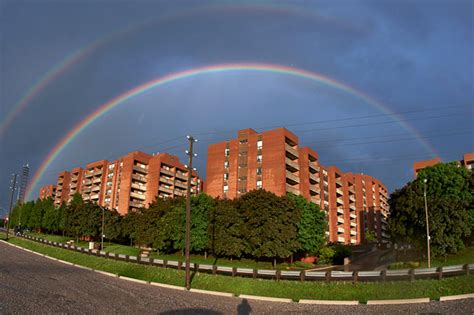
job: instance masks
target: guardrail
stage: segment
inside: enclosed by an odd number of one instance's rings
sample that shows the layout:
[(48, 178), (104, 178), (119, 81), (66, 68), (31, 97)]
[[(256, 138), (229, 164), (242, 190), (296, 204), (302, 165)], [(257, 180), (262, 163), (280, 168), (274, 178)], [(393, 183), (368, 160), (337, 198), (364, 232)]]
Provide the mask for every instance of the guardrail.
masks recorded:
[[(338, 281), (355, 282), (406, 280), (413, 281), (417, 279), (423, 279), (430, 278), (441, 279), (447, 276), (469, 275), (474, 268), (474, 263), (433, 268), (407, 269), (372, 271), (355, 271), (351, 272), (339, 271), (306, 271), (263, 269), (242, 268), (193, 263), (190, 266), (191, 270), (212, 274), (258, 278), (281, 280), (316, 281), (327, 281), (325, 282)], [(111, 253), (94, 249), (90, 250), (82, 247), (55, 242), (27, 235), (21, 235), (23, 238), (52, 246), (99, 257), (140, 264), (171, 268), (179, 270), (184, 269), (185, 266), (183, 262), (152, 258)]]

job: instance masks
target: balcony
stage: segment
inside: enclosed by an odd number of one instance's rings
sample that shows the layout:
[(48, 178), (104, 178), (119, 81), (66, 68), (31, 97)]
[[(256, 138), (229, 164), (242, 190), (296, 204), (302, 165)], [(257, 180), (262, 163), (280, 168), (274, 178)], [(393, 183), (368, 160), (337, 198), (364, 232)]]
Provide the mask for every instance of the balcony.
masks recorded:
[(314, 183), (319, 183), (320, 180), (319, 177), (311, 173), (309, 174), (310, 182), (312, 181)]
[(99, 194), (91, 194), (90, 196), (91, 200), (95, 200), (99, 199)]
[(294, 148), (289, 145), (290, 144), (285, 143), (285, 148), (286, 152), (293, 156), (293, 157), (297, 159), (299, 156), (297, 149)]
[(309, 185), (310, 191), (317, 193), (320, 193), (320, 190), (318, 186), (316, 185)]
[(132, 183), (131, 186), (132, 188), (143, 191), (146, 191), (146, 185), (141, 185), (136, 183)]
[(100, 188), (102, 187), (98, 186), (93, 186), (92, 189), (92, 191), (100, 191)]
[(354, 186), (349, 186), (348, 191), (352, 193), (353, 194), (355, 194), (355, 191)]
[(176, 172), (176, 177), (182, 179), (187, 180), (187, 174), (183, 173), (179, 171)]
[(343, 205), (343, 199), (342, 198), (338, 198), (336, 199), (337, 203), (338, 204)]
[(356, 230), (352, 229), (350, 231), (350, 235), (352, 236), (356, 236), (357, 234)]
[(337, 187), (336, 191), (338, 195), (342, 196), (343, 194), (343, 193), (342, 189), (338, 188)]
[(291, 171), (299, 171), (299, 164), (296, 162), (288, 158), (286, 158), (285, 161), (286, 161), (286, 165), (289, 167)]
[(186, 196), (186, 191), (184, 190), (179, 189), (175, 189), (174, 192), (175, 195), (180, 196)]
[(144, 200), (146, 199), (145, 194), (141, 194), (134, 192), (132, 192), (131, 191), (130, 196), (138, 199)]
[(61, 178), (58, 178), (58, 184), (60, 184), (64, 182), (64, 178), (63, 177), (59, 177)]
[(311, 169), (317, 172), (319, 172), (320, 169), (318, 165), (314, 162), (309, 162), (309, 167), (311, 172)]
[(387, 230), (387, 226), (384, 224), (382, 224), (381, 227), (382, 230), (386, 231)]
[(318, 205), (320, 205), (321, 200), (319, 198), (315, 197), (311, 197), (310, 200), (312, 202)]
[(383, 232), (381, 233), (382, 237), (387, 238), (391, 237), (387, 234), (388, 233)]
[(179, 181), (175, 181), (175, 186), (178, 187), (182, 188), (187, 189), (187, 183), (186, 183)]
[(342, 181), (340, 177), (337, 177), (336, 180), (336, 185), (340, 185), (338, 186), (342, 187)]
[(286, 178), (293, 182), (294, 183), (299, 183), (299, 177), (296, 175), (292, 173), (287, 170), (286, 171)]
[(350, 218), (352, 219), (356, 219), (357, 216), (355, 215), (357, 214), (351, 213), (350, 214)]
[(344, 222), (344, 218), (340, 217), (337, 217), (337, 222), (343, 224), (344, 224), (345, 220)]
[(88, 178), (92, 177), (93, 176), (93, 172), (91, 171), (86, 171), (84, 174), (85, 177)]
[(337, 241), (341, 243), (345, 243), (345, 238), (340, 236), (338, 236)]
[(73, 188), (77, 187), (77, 182), (73, 182), (75, 183), (71, 183), (70, 187)]
[(337, 213), (340, 214), (344, 214), (344, 209), (342, 208), (337, 208)]
[(160, 176), (160, 182), (166, 183), (167, 184), (172, 185), (174, 184), (173, 180), (163, 176)]
[(85, 180), (83, 184), (84, 185), (91, 185), (92, 184), (92, 180)]
[(356, 222), (352, 221), (350, 223), (351, 228), (352, 227), (356, 227), (357, 226)]
[(299, 189), (288, 184), (286, 184), (286, 191), (292, 193), (296, 195), (300, 195), (300, 193)]
[(143, 207), (143, 204), (139, 202), (131, 201), (130, 200), (129, 205), (130, 207), (141, 208)]
[(148, 171), (146, 167), (142, 167), (137, 165), (135, 165), (133, 166), (133, 170), (134, 170), (141, 173), (146, 174), (148, 173)]
[(84, 196), (82, 196), (82, 199), (85, 201), (90, 200), (90, 196), (88, 195)]
[(349, 207), (350, 209), (350, 211), (355, 211), (356, 209), (355, 204), (351, 203)]
[(169, 194), (172, 194), (173, 192), (173, 190), (162, 185), (159, 186), (159, 191), (165, 192)]
[(356, 244), (356, 239), (355, 238), (351, 238), (350, 241), (351, 244)]
[(160, 170), (161, 173), (172, 176), (172, 177), (174, 176), (174, 172), (170, 169), (167, 169), (162, 167)]
[(349, 198), (349, 200), (353, 201), (354, 202), (355, 202), (355, 198), (354, 195), (350, 195)]
[(100, 183), (102, 180), (102, 178), (100, 177), (96, 178), (91, 182), (94, 183)]
[(136, 174), (132, 174), (132, 179), (137, 180), (137, 181), (146, 183), (147, 181), (145, 176), (140, 175)]
[(82, 191), (84, 193), (90, 193), (92, 190), (92, 188), (83, 188)]

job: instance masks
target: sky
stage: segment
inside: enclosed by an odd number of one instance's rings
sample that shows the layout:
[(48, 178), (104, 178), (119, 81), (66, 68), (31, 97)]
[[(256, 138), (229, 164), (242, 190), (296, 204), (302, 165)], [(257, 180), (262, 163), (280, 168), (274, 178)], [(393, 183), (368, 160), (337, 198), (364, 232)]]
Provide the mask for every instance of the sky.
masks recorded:
[[(198, 154), (194, 164), (201, 176), (205, 177), (207, 145), (236, 137), (237, 130), (247, 128), (263, 131), (275, 127), (286, 127), (299, 137), (301, 145), (307, 145), (318, 152), (321, 164), (338, 166), (343, 172), (361, 172), (379, 178), (391, 192), (413, 179), (413, 162), (438, 156), (445, 161), (460, 160), (465, 152), (474, 152), (473, 77), (473, 1), (454, 0), (380, 1), (183, 1), (54, 1), (0, 0), (0, 208), (0, 215), (8, 206), (11, 173), (19, 173), (23, 164), (29, 163), (31, 179), (64, 136), (102, 105), (128, 91), (153, 80), (202, 67), (222, 67), (229, 64), (265, 64), (268, 68), (291, 67), (291, 73), (237, 69), (186, 76), (149, 89), (125, 100), (84, 128), (52, 159), (31, 190), (30, 198), (36, 198), (42, 185), (55, 183), (59, 172), (102, 159), (112, 160), (131, 151), (140, 150), (149, 153), (168, 152), (185, 161), (186, 135), (191, 133), (199, 140), (195, 148)], [(314, 80), (294, 73), (311, 73), (327, 80)]]

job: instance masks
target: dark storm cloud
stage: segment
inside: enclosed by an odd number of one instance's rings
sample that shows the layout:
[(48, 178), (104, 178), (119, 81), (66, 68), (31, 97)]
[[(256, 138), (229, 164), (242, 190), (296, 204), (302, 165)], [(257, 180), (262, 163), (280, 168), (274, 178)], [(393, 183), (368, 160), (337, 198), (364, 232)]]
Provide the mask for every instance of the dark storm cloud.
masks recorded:
[[(11, 172), (18, 172), (22, 163), (29, 161), (34, 173), (45, 156), (70, 128), (100, 105), (128, 89), (168, 73), (210, 64), (248, 61), (291, 65), (324, 74), (353, 86), (378, 99), (396, 113), (423, 108), (452, 107), (405, 115), (407, 122), (428, 135), (463, 129), (469, 132), (453, 137), (427, 137), (445, 160), (458, 159), (473, 148), (472, 79), (472, 3), (468, 1), (421, 1), (323, 1), (279, 3), (275, 10), (229, 3), (236, 8), (230, 9), (219, 3), (218, 8), (200, 9), (205, 3), (184, 4), (164, 2), (85, 2), (64, 3), (41, 1), (6, 1), (0, 8), (1, 50), (1, 112), (3, 117), (38, 78), (65, 56), (94, 41), (137, 26), (133, 32), (125, 32), (101, 46), (61, 76), (37, 96), (1, 140), (0, 205), (5, 207), (8, 200), (8, 177)], [(60, 169), (141, 148), (150, 153), (166, 146), (152, 144), (192, 131), (230, 130), (229, 132), (207, 136), (201, 143), (197, 165), (204, 174), (206, 144), (233, 136), (238, 128), (270, 126), (381, 113), (360, 100), (330, 88), (303, 80), (286, 79), (270, 75), (235, 74), (196, 78), (163, 87), (111, 112), (78, 137), (45, 174), (44, 183), (53, 180)], [(348, 144), (368, 142), (373, 135), (410, 134), (397, 123), (364, 128), (321, 129), (328, 126), (343, 127), (348, 121), (289, 127), (301, 138), (302, 143), (316, 148), (324, 165), (335, 164), (345, 171), (364, 172), (378, 177), (393, 190), (410, 179), (412, 160), (431, 156), (416, 139), (394, 142), (353, 145)], [(180, 147), (170, 150), (184, 158)], [(192, 120), (183, 116), (184, 109), (191, 112)], [(295, 132), (320, 127), (314, 132)], [(375, 120), (359, 120), (372, 124)], [(377, 121), (391, 120), (384, 116)], [(326, 140), (335, 140), (332, 146)]]

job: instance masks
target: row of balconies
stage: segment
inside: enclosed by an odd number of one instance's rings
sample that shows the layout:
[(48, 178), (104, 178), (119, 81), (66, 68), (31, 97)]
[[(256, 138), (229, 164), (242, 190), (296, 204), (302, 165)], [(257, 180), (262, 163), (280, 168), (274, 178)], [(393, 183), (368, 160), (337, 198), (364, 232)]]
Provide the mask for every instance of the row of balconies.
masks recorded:
[(133, 167), (133, 171), (134, 170), (141, 173), (146, 174), (148, 173), (148, 169), (146, 167), (142, 167), (138, 165), (134, 165)]
[(144, 200), (146, 199), (145, 194), (143, 194), (136, 192), (130, 192), (130, 196), (138, 199)]
[(292, 155), (297, 159), (299, 156), (297, 149), (294, 148), (287, 143), (285, 143), (285, 148), (286, 152), (290, 153), (290, 155)]
[(287, 170), (286, 171), (286, 178), (289, 179), (295, 183), (299, 183), (299, 177), (296, 175)]
[(294, 187), (288, 184), (286, 184), (286, 191), (292, 193), (296, 195), (300, 195), (300, 192), (298, 188), (296, 187)]
[(132, 182), (131, 187), (138, 190), (145, 191), (146, 191), (146, 185), (142, 185), (136, 182)]
[(146, 177), (138, 174), (132, 174), (132, 179), (142, 182), (146, 183), (147, 181)]

